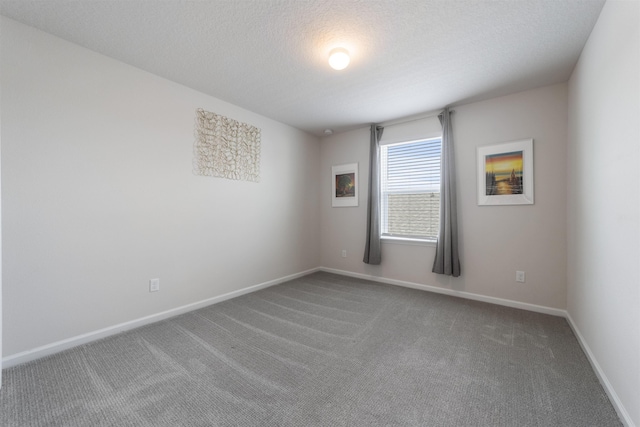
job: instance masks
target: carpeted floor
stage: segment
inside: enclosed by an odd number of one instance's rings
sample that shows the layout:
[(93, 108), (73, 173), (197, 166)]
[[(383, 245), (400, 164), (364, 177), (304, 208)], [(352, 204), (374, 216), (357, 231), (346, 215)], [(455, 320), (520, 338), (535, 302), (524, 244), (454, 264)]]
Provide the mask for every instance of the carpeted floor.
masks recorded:
[(557, 317), (325, 273), (317, 273), (4, 371), (0, 398), (0, 426), (14, 426), (615, 426), (622, 425), (565, 319)]

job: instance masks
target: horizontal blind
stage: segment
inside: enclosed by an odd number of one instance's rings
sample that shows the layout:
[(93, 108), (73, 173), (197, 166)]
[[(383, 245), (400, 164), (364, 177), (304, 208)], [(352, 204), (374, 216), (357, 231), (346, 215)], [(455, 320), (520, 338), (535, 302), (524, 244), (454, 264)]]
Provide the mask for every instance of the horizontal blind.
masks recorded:
[(391, 236), (436, 239), (439, 225), (441, 140), (438, 138), (388, 145), (381, 147), (381, 169), (382, 235)]

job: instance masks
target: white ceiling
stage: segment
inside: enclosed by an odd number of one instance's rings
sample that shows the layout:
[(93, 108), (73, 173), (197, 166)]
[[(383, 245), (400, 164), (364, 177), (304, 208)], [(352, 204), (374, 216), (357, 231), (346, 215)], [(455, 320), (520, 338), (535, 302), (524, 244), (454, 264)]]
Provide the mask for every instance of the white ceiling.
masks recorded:
[[(511, 93), (567, 80), (603, 6), (604, 0), (222, 0), (179, 1), (121, 0), (76, 0), (16, 1), (0, 0), (1, 14), (155, 74), (319, 136), (326, 127), (339, 131), (435, 110), (444, 107)], [(351, 66), (342, 71), (333, 71), (327, 64), (327, 54), (335, 46), (345, 46), (352, 54)]]

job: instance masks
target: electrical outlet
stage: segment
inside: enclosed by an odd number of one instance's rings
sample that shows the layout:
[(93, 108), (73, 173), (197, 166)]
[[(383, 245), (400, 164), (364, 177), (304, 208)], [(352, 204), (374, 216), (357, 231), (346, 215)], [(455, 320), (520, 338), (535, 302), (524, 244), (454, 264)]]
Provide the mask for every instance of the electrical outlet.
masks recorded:
[(157, 279), (150, 279), (149, 284), (149, 292), (155, 292), (160, 290), (160, 285), (159, 278), (155, 278)]
[(344, 259), (345, 258), (347, 257), (347, 253), (346, 249), (343, 249), (341, 253), (341, 255)]
[(525, 281), (525, 272), (523, 271), (516, 271), (516, 281), (519, 282), (524, 283)]

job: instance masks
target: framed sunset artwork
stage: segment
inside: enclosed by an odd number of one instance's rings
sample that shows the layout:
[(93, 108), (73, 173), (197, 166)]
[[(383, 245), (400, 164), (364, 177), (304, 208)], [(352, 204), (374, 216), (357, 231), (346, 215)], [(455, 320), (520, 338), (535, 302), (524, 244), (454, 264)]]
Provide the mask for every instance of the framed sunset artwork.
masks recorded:
[(478, 194), (478, 205), (511, 205), (534, 204), (533, 161), (533, 138), (505, 143), (479, 147), (477, 148)]

